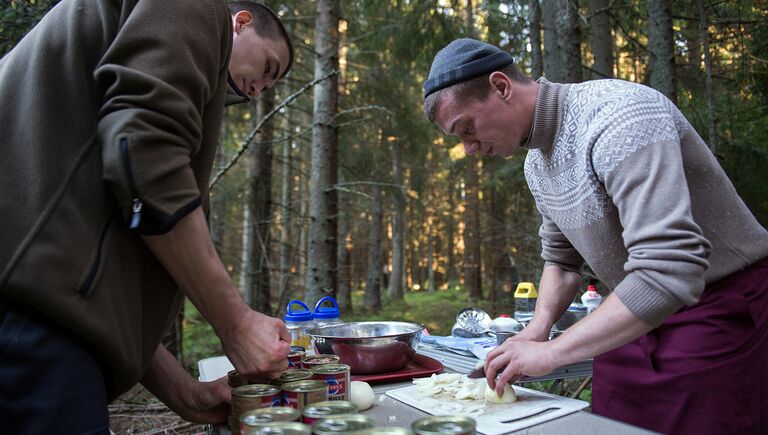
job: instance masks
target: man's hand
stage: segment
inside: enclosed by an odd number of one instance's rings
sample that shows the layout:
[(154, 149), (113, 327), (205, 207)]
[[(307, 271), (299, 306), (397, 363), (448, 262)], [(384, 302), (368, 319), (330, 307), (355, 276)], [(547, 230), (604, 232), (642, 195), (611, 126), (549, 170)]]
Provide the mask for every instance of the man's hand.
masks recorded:
[(145, 387), (171, 409), (185, 420), (198, 423), (218, 423), (225, 422), (230, 412), (231, 390), (227, 384), (227, 376), (211, 382), (200, 382), (192, 378), (172, 355), (161, 344), (157, 349), (141, 382)]
[[(523, 375), (538, 376), (550, 373), (557, 368), (553, 361), (550, 342), (530, 341), (517, 336), (506, 341), (488, 354), (486, 358), (485, 367), (486, 378), (490, 388), (495, 389), (499, 396), (503, 395), (503, 388), (506, 383), (512, 383)], [(497, 381), (496, 376), (501, 373)]]
[(227, 330), (220, 331), (224, 352), (235, 367), (239, 374), (249, 378), (264, 376), (271, 378), (277, 377), (282, 371), (286, 370), (288, 365), (287, 356), (290, 351), (291, 337), (282, 320), (264, 315), (256, 311), (248, 310), (237, 322), (233, 322), (233, 327)]
[(187, 386), (187, 390), (182, 392), (178, 397), (179, 401), (170, 403), (168, 405), (170, 409), (178, 414), (182, 418), (187, 421), (198, 423), (221, 423), (226, 421), (230, 412), (231, 390), (227, 384), (227, 378), (226, 376), (211, 382), (204, 382), (194, 381)]

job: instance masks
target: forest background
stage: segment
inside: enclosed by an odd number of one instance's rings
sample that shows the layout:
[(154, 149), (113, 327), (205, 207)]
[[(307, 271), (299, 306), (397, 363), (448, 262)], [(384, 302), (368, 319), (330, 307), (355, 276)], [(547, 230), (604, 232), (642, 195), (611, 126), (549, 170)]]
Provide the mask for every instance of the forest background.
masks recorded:
[[(674, 101), (709, 145), (739, 193), (763, 226), (768, 226), (768, 39), (768, 2), (761, 0), (514, 0), (274, 0), (265, 2), (281, 16), (296, 46), (296, 63), (287, 78), (250, 104), (227, 108), (212, 185), (211, 232), (219, 253), (246, 301), (257, 310), (282, 317), (290, 300), (301, 299), (310, 306), (328, 294), (337, 298), (344, 319), (410, 320), (425, 323), (434, 334), (448, 334), (456, 312), (465, 306), (479, 305), (494, 315), (513, 310), (513, 291), (520, 281), (538, 282), (542, 266), (538, 233), (540, 218), (523, 176), (524, 151), (507, 159), (466, 156), (458, 140), (445, 137), (421, 114), (422, 86), (435, 52), (457, 37), (475, 37), (510, 51), (525, 74), (563, 83), (608, 78), (617, 78), (647, 84)], [(222, 353), (215, 335), (191, 304), (187, 304), (166, 343), (193, 374), (199, 359)], [(6, 53), (58, 1), (44, 0), (0, 0), (0, 56)], [(587, 269), (584, 282), (596, 282), (601, 292), (608, 292)]]

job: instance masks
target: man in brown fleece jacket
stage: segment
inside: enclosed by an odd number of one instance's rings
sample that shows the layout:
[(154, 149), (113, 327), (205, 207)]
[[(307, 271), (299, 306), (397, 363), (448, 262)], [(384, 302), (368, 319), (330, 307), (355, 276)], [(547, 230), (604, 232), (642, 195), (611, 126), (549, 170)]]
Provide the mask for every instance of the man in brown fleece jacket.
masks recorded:
[(204, 0), (121, 1), (63, 0), (9, 53), (0, 60), (0, 148), (0, 217), (3, 223), (0, 245), (0, 433), (108, 433), (107, 403), (140, 381), (184, 419), (200, 422), (225, 421), (230, 393), (225, 382), (200, 383), (193, 379), (160, 343), (186, 294), (212, 325), (233, 365), (245, 376), (274, 375), (286, 368), (290, 337), (282, 321), (253, 311), (244, 303), (212, 245), (205, 215), (208, 209), (208, 185), (225, 104), (246, 101), (274, 85), (292, 67), (293, 47), (278, 17), (265, 6), (248, 1)]
[[(425, 85), (425, 114), (447, 134), (460, 137), (467, 152), (506, 157), (519, 148), (526, 149), (525, 175), (544, 222), (540, 230), (544, 266), (534, 318), (521, 333), (489, 353), (485, 363), (488, 382), (501, 394), (503, 385), (525, 375), (543, 375), (563, 365), (594, 357), (593, 412), (666, 433), (767, 433), (768, 421), (768, 232), (756, 221), (699, 135), (670, 101), (648, 87), (620, 80), (602, 80), (566, 85), (526, 77), (515, 66), (511, 55), (481, 41), (459, 38), (437, 53)], [(612, 292), (599, 308), (552, 341), (547, 340), (551, 327), (573, 301), (581, 284), (580, 270), (585, 261)]]

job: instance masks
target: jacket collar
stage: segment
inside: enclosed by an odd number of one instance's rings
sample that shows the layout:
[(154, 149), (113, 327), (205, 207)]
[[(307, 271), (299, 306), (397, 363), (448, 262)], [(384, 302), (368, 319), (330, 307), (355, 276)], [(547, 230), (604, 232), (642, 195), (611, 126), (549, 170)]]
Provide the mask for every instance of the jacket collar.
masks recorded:
[(235, 83), (231, 75), (228, 72), (228, 85), (226, 93), (225, 102), (225, 106), (249, 102), (250, 98), (246, 94), (242, 93)]
[(564, 102), (571, 85), (554, 83), (550, 82), (542, 77), (536, 81), (540, 84), (537, 98), (531, 132), (528, 139), (522, 148), (527, 149), (539, 149), (544, 152), (550, 151), (553, 146), (555, 140), (560, 133), (560, 127), (562, 123), (564, 110)]

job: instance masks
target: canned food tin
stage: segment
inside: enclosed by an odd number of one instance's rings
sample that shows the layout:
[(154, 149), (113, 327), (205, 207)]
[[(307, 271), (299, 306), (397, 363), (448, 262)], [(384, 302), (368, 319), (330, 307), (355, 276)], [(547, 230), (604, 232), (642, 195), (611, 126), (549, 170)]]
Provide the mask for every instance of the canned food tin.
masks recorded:
[(241, 415), (240, 420), (241, 426), (242, 428), (257, 424), (282, 421), (299, 421), (301, 417), (301, 413), (297, 410), (293, 408), (282, 406), (277, 407), (263, 408), (247, 412)]
[(302, 360), (302, 369), (311, 369), (317, 366), (328, 364), (340, 364), (340, 357), (336, 355), (330, 354), (318, 354), (311, 356), (305, 356)]
[(311, 430), (310, 426), (297, 422), (269, 422), (267, 423), (255, 424), (245, 429), (242, 435), (311, 435)]
[(313, 380), (304, 380), (287, 383), (282, 386), (285, 405), (302, 411), (307, 405), (328, 400), (328, 388), (325, 382)]
[(328, 386), (329, 400), (350, 400), (350, 366), (343, 364), (326, 364), (312, 368), (313, 375), (313, 379), (325, 381)]
[(240, 433), (240, 418), (244, 413), (261, 408), (280, 406), (282, 402), (282, 397), (280, 388), (272, 385), (262, 384), (255, 384), (241, 386), (233, 389), (231, 405), (232, 413), (232, 433), (236, 435)]
[(341, 415), (320, 419), (313, 423), (311, 427), (313, 435), (327, 435), (344, 434), (374, 427), (374, 422), (372, 418), (361, 414), (352, 414), (350, 415)]
[(288, 369), (302, 369), (302, 359), (305, 357), (306, 353), (304, 350), (292, 350), (288, 356)]
[(272, 384), (281, 386), (287, 383), (303, 380), (311, 380), (314, 375), (312, 371), (308, 370), (298, 369), (290, 369), (281, 373), (279, 377), (272, 380)]
[(413, 422), (411, 426), (413, 432), (417, 435), (443, 435), (447, 434), (456, 435), (470, 435), (475, 434), (475, 430), (476, 424), (474, 419), (468, 417), (454, 416), (433, 416), (419, 419)]
[(402, 427), (392, 426), (379, 426), (375, 427), (361, 430), (355, 432), (355, 435), (412, 435), (413, 433), (408, 429)]
[(236, 370), (232, 370), (227, 373), (228, 381), (228, 385), (233, 389), (244, 385), (248, 385), (248, 380), (243, 376), (239, 375)]
[(334, 401), (328, 401), (311, 404), (304, 408), (302, 415), (302, 421), (307, 424), (311, 424), (320, 419), (343, 414), (354, 414), (358, 412), (357, 406), (347, 401), (338, 400)]

